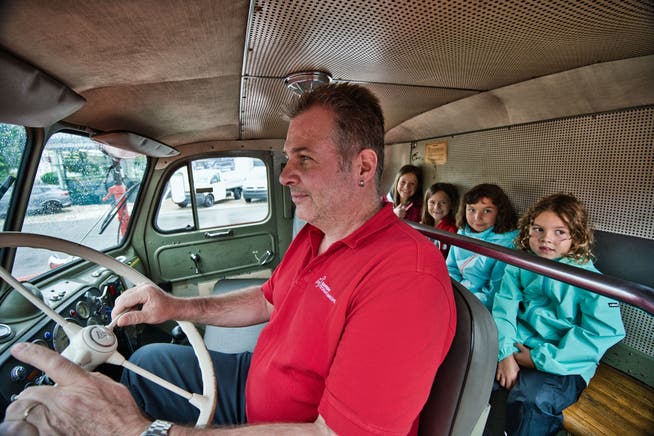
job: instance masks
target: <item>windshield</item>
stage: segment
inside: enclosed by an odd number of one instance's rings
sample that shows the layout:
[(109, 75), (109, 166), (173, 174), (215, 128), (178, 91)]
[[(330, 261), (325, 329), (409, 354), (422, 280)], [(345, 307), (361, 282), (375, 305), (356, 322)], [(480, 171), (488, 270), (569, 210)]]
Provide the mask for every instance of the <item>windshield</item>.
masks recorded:
[[(35, 179), (26, 205), (19, 199), (25, 188), (16, 184), (10, 185), (0, 202), (3, 227), (12, 203), (19, 203), (18, 208), (25, 208), (26, 212), (21, 231), (53, 236), (82, 244), (101, 251), (117, 246), (121, 243), (128, 231), (132, 209), (145, 171), (147, 161), (144, 156), (123, 152), (117, 153), (113, 148), (94, 142), (88, 137), (70, 133), (58, 132), (49, 139), (40, 159)], [(28, 280), (75, 259), (64, 254), (42, 249), (18, 248), (11, 273), (20, 280)], [(13, 169), (13, 175), (17, 172), (17, 164)]]
[(26, 142), (26, 134), (25, 130), (22, 126), (18, 126), (0, 123), (0, 218), (4, 222), (7, 215), (8, 199), (11, 194)]

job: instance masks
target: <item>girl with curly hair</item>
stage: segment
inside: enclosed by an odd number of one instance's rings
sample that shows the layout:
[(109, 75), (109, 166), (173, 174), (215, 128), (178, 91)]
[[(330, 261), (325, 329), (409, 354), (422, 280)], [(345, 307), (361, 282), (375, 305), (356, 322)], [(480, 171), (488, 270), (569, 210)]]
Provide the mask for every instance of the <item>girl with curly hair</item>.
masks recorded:
[[(492, 403), (506, 402), (505, 429), (510, 435), (554, 435), (562, 428), (563, 420), (562, 410), (575, 402), (592, 377), (603, 354), (625, 336), (619, 305), (616, 301), (575, 286), (549, 278), (533, 272), (509, 265), (505, 270), (501, 286), (495, 296), (492, 313), (498, 328), (499, 354)], [(591, 251), (593, 236), (585, 206), (573, 195), (558, 193), (543, 198), (527, 211), (518, 224), (519, 232), (516, 242), (517, 248), (547, 259), (595, 272), (599, 272), (593, 265)], [(492, 412), (488, 422), (497, 421)]]

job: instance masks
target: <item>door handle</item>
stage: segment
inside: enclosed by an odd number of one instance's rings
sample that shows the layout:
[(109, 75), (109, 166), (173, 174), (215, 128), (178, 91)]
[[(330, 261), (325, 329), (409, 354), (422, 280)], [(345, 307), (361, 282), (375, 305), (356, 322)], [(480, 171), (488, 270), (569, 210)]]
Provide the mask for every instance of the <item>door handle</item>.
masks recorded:
[(233, 232), (230, 228), (229, 230), (216, 232), (205, 232), (203, 236), (206, 238), (217, 238), (231, 236), (233, 235)]
[(266, 250), (261, 256), (260, 258), (258, 255), (258, 251), (253, 251), (253, 254), (259, 265), (263, 265), (271, 261), (273, 257), (273, 253), (269, 250)]
[(200, 272), (200, 268), (199, 270), (201, 260), (199, 254), (195, 253), (190, 253), (190, 257), (194, 264), (195, 268), (195, 274), (199, 274)]

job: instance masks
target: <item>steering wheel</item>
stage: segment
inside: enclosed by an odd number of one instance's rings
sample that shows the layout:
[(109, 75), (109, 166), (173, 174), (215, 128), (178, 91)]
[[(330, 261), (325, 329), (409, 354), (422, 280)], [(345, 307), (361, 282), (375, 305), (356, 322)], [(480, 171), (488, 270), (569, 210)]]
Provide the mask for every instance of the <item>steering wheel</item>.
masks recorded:
[[(202, 338), (193, 324), (186, 321), (176, 321), (185, 333), (197, 357), (200, 367), (203, 385), (203, 394), (191, 393), (126, 360), (117, 350), (118, 341), (113, 331), (115, 320), (107, 326), (95, 325), (83, 327), (66, 320), (28, 290), (4, 268), (0, 267), (0, 277), (4, 280), (24, 297), (35, 305), (62, 327), (70, 341), (70, 345), (60, 354), (90, 371), (102, 363), (108, 363), (124, 367), (161, 386), (185, 398), (200, 411), (196, 426), (201, 427), (207, 425), (212, 419), (216, 405), (216, 379), (212, 361)], [(141, 273), (103, 253), (82, 245), (50, 236), (18, 232), (0, 232), (0, 247), (24, 247), (54, 250), (77, 256), (113, 271), (122, 277), (135, 284), (147, 283), (156, 286), (153, 282)]]

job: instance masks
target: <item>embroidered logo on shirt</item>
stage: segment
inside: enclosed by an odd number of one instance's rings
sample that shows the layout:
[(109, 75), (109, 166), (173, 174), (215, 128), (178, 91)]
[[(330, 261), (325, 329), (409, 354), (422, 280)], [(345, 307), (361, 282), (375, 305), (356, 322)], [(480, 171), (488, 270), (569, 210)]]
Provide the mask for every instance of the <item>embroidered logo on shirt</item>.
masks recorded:
[(326, 276), (323, 276), (316, 280), (315, 285), (329, 300), (331, 303), (335, 304), (336, 300), (331, 294), (331, 288), (326, 284), (325, 279), (326, 281)]

